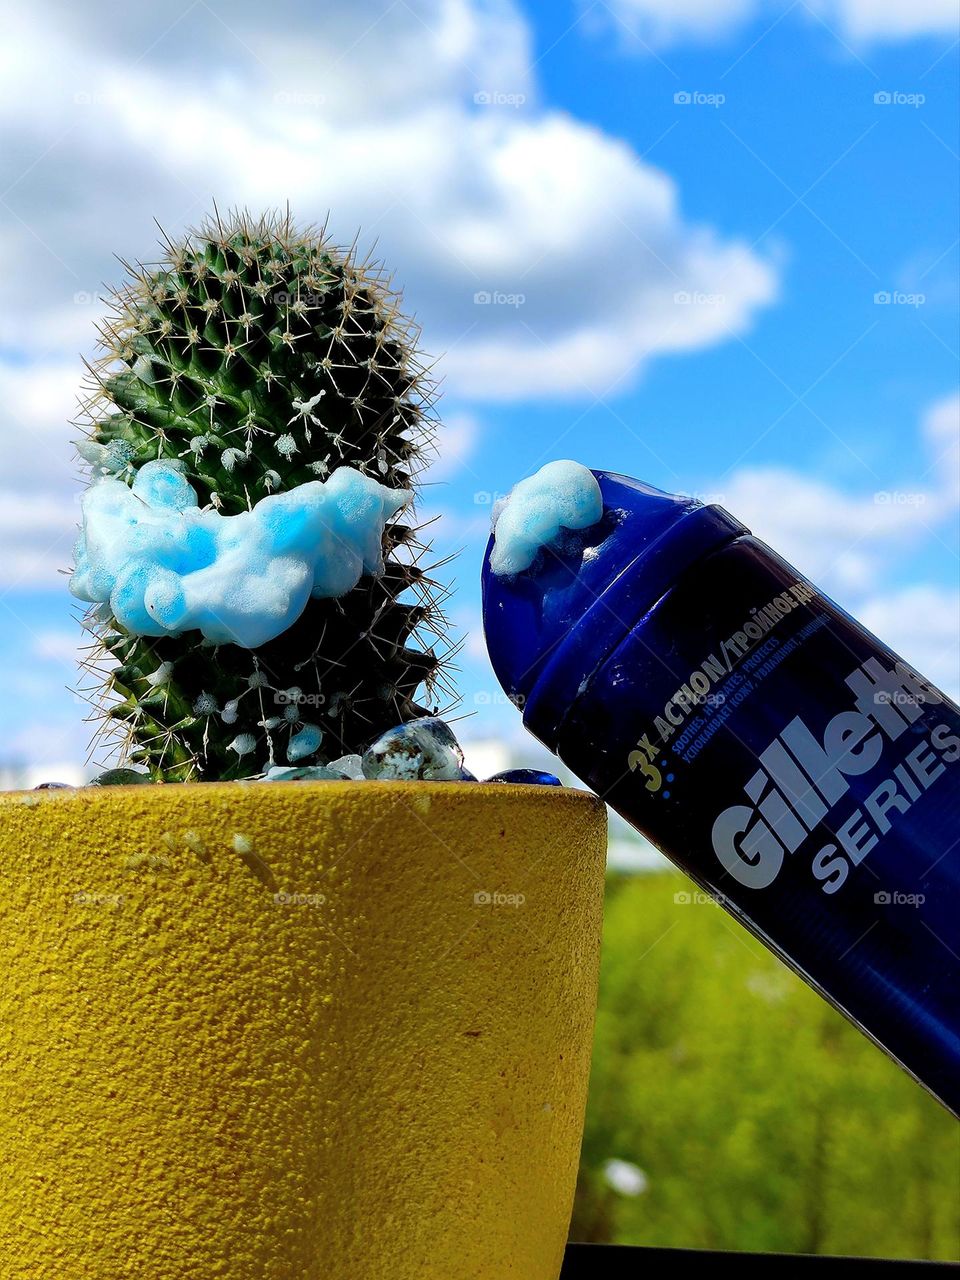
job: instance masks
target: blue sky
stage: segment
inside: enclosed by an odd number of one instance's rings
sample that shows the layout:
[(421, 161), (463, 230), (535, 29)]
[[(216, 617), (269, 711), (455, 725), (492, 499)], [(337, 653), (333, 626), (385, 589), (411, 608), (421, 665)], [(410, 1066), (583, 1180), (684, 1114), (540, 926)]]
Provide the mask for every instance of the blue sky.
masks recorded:
[(118, 17), (103, 3), (75, 9), (44, 0), (13, 20), (0, 112), (5, 133), (0, 222), (6, 277), (0, 297), (0, 383), (9, 413), (0, 433), (0, 763), (82, 761), (84, 708), (69, 692), (78, 634), (60, 568), (69, 564), (77, 487), (66, 421), (93, 336), (101, 282), (118, 279), (113, 253), (150, 258), (156, 216), (172, 234), (200, 218), (210, 203), (290, 204), (306, 221), (329, 212), (337, 235), (377, 243), (424, 328), (424, 343), (443, 377), (441, 456), (420, 504), (424, 516), (438, 515), (438, 553), (461, 546), (451, 618), (468, 635), (461, 664), (465, 737), (518, 736), (517, 715), (498, 700), (479, 637), (478, 570), (492, 497), (547, 460), (565, 456), (720, 500), (954, 695), (958, 689), (957, 54), (952, 5), (938, 0), (838, 0), (776, 5), (760, 0), (556, 0), (514, 5), (506, 0), (377, 0), (315, 8), (282, 0), (265, 20), (257, 4), (178, 3)]

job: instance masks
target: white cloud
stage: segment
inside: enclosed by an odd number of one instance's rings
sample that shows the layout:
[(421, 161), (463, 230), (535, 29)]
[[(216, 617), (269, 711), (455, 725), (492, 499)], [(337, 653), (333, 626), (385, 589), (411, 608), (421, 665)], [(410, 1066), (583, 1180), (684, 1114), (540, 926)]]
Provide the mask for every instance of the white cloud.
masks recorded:
[(708, 42), (736, 30), (755, 16), (760, 6), (757, 0), (614, 0), (609, 6), (628, 41), (635, 41), (640, 45), (660, 48), (683, 41)]
[(820, 16), (824, 22), (834, 25), (844, 37), (859, 41), (882, 41), (951, 34), (957, 27), (957, 8), (954, 0), (842, 0), (811, 0), (809, 5), (790, 5), (787, 0), (611, 0), (610, 9), (628, 44), (632, 43), (639, 50), (665, 47), (683, 42), (710, 42), (739, 33), (757, 19), (767, 26), (796, 9), (795, 17)]
[(817, 478), (785, 467), (770, 466), (738, 469), (719, 497), (721, 504), (737, 516), (774, 549), (820, 585), (845, 592), (867, 589), (876, 582), (892, 549), (919, 543), (942, 516), (941, 495), (918, 489), (903, 492), (854, 493)]
[(469, 464), (475, 453), (481, 434), (481, 423), (475, 414), (461, 411), (444, 417), (443, 424), (437, 443), (438, 452), (434, 460), (423, 474), (421, 482), (427, 485), (441, 484), (465, 471), (471, 474)]
[(0, 361), (0, 401), (4, 415), (0, 433), (0, 540), (4, 551), (0, 560), (0, 585), (47, 588), (63, 585), (57, 571), (69, 565), (79, 517), (77, 500), (80, 490), (75, 478), (79, 473), (71, 442), (79, 433), (68, 422), (75, 415), (77, 394), (82, 372), (79, 362), (59, 358), (14, 366)]
[(955, 0), (833, 0), (825, 5), (828, 11), (834, 10), (848, 33), (855, 38), (870, 40), (892, 40), (919, 36), (948, 34), (956, 30), (958, 22), (958, 12)]
[(957, 642), (960, 629), (960, 591), (929, 584), (918, 584), (868, 598), (858, 609), (857, 615), (863, 625), (955, 700), (960, 697), (960, 649)]
[[(83, 760), (89, 733), (83, 720), (86, 713), (83, 699), (73, 692), (79, 680), (76, 664), (68, 659), (71, 653), (78, 655), (79, 626), (72, 636), (43, 632), (34, 638), (26, 627), (16, 627), (7, 615), (2, 637), (6, 643), (0, 668), (0, 706), (3, 710), (4, 733), (0, 742), (0, 787), (36, 785), (43, 777), (28, 781), (9, 776), (8, 769), (19, 770), (27, 763), (71, 760), (75, 762)], [(73, 781), (73, 777), (57, 773), (45, 773), (47, 779)]]
[[(84, 8), (44, 0), (12, 16), (0, 62), (0, 121), (9, 140), (0, 163), (5, 193), (0, 219), (6, 301), (0, 316), (0, 400), (7, 416), (0, 434), (0, 583), (53, 586), (56, 570), (69, 564), (77, 517), (71, 419), (83, 372), (76, 350), (92, 351), (103, 291), (122, 273), (113, 255), (150, 260), (156, 240), (153, 216), (175, 233), (207, 212), (214, 193), (222, 205), (274, 206), (288, 199), (303, 220), (333, 214), (333, 231), (349, 240), (359, 226), (409, 286), (408, 302), (424, 320), (427, 351), (448, 353), (438, 367), (450, 391), (478, 399), (600, 394), (658, 353), (707, 346), (749, 326), (754, 311), (776, 293), (774, 270), (742, 245), (683, 222), (674, 182), (622, 143), (561, 113), (537, 108), (528, 26), (509, 0), (363, 0), (319, 17), (294, 0), (280, 0), (270, 9), (241, 0), (218, 15), (211, 4), (175, 8), (161, 20), (138, 8), (120, 17), (105, 1)], [(461, 416), (446, 433), (433, 481), (468, 466), (478, 424)], [(721, 295), (707, 307), (675, 302), (677, 291)], [(523, 296), (518, 306), (500, 300), (500, 294)], [(276, 34), (297, 27), (295, 43)]]
[(67, 665), (72, 673), (76, 672), (77, 665), (85, 656), (88, 642), (84, 641), (83, 635), (79, 627), (69, 631), (44, 629), (35, 636), (34, 653), (37, 658), (43, 661)]
[[(232, 5), (219, 19), (208, 4), (188, 8), (165, 39), (161, 22), (133, 15), (117, 27), (113, 6), (91, 3), (80, 17), (71, 6), (49, 0), (18, 16), (0, 112), (12, 141), (5, 157), (10, 211), (2, 232), (10, 296), (0, 343), (36, 354), (89, 344), (98, 283), (118, 275), (111, 255), (150, 257), (154, 215), (174, 233), (203, 214), (215, 194), (222, 205), (273, 206), (289, 198), (298, 217), (322, 219), (330, 208), (334, 232), (351, 239), (358, 225), (408, 285), (408, 300), (425, 321), (428, 350), (450, 352), (439, 365), (450, 389), (477, 398), (599, 394), (659, 353), (704, 347), (742, 331), (776, 292), (775, 270), (744, 245), (684, 222), (673, 182), (623, 143), (564, 114), (537, 107), (527, 26), (508, 0), (418, 0), (398, 5), (364, 0), (321, 18), (302, 5)], [(716, 295), (709, 307), (676, 305), (677, 291)], [(299, 32), (295, 42), (275, 36), (288, 19)]]
[(925, 439), (933, 457), (930, 470), (941, 474), (945, 491), (953, 496), (956, 501), (960, 503), (960, 393), (940, 399), (931, 406), (924, 417), (923, 427)]
[(0, 489), (0, 540), (4, 549), (0, 566), (0, 585), (28, 589), (65, 587), (65, 581), (59, 577), (59, 571), (69, 566), (76, 534), (77, 512), (57, 494), (45, 493), (27, 495)]
[(837, 595), (841, 602), (859, 602), (880, 588), (891, 562), (915, 549), (946, 523), (956, 524), (960, 502), (958, 475), (960, 451), (960, 399), (951, 395), (933, 403), (922, 417), (921, 435), (930, 461), (917, 464), (917, 474), (896, 487), (856, 492), (785, 466), (742, 467), (716, 486), (716, 500), (745, 522), (755, 533), (820, 586)]
[(960, 589), (924, 580), (910, 585), (894, 585), (898, 564), (936, 538), (942, 543), (957, 533), (960, 516), (960, 396), (949, 395), (935, 401), (921, 414), (915, 473), (896, 488), (858, 492), (785, 466), (742, 467), (701, 498), (719, 503), (738, 517), (758, 536), (951, 697), (960, 696)]

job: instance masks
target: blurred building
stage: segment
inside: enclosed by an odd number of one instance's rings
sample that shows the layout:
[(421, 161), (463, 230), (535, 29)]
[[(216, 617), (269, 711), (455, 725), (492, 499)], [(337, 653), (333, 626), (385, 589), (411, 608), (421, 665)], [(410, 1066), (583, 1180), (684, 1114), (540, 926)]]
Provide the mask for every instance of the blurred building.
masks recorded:
[(72, 762), (45, 764), (31, 764), (24, 761), (0, 760), (0, 791), (21, 790), (29, 790), (45, 782), (62, 782), (77, 787), (89, 780), (92, 771), (88, 767)]

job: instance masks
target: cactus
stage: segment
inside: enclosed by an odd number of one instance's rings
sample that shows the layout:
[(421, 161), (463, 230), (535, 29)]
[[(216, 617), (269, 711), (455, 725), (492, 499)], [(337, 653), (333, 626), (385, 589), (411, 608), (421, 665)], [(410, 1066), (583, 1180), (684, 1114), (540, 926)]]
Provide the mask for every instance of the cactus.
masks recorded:
[[(132, 480), (141, 465), (155, 459), (177, 459), (202, 503), (232, 516), (261, 499), (350, 466), (395, 489), (411, 488), (429, 456), (433, 441), (432, 386), (415, 350), (419, 331), (399, 314), (398, 301), (378, 266), (332, 244), (323, 230), (296, 230), (287, 214), (252, 219), (243, 213), (211, 219), (177, 243), (165, 239), (159, 265), (126, 267), (130, 278), (112, 297), (80, 422), (88, 434), (77, 449), (96, 474)], [(258, 650), (207, 643), (198, 631), (147, 639), (123, 629), (104, 604), (83, 619), (94, 638), (87, 667), (97, 681), (99, 732), (120, 731), (123, 761), (141, 764), (155, 781), (219, 780), (256, 775), (269, 764), (321, 764), (357, 750), (394, 724), (437, 712), (435, 694), (446, 690), (445, 665), (453, 650), (445, 638), (441, 594), (423, 561), (429, 550), (411, 519), (401, 512), (384, 532), (385, 571), (337, 599), (310, 599), (296, 623)]]

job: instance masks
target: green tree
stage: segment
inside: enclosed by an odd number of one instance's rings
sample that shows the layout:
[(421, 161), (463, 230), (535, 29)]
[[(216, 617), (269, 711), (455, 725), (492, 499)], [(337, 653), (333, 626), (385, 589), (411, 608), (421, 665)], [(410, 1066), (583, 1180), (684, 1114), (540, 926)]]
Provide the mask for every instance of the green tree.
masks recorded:
[[(960, 1142), (956, 1125), (937, 1103), (719, 908), (708, 902), (678, 873), (611, 879), (607, 904), (599, 1008), (585, 1138), (571, 1239), (666, 1246), (947, 1259), (960, 1253)], [(642, 1169), (647, 1183), (641, 1194), (625, 1195), (611, 1187), (604, 1169), (609, 1159), (627, 1160)]]

